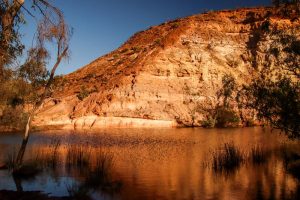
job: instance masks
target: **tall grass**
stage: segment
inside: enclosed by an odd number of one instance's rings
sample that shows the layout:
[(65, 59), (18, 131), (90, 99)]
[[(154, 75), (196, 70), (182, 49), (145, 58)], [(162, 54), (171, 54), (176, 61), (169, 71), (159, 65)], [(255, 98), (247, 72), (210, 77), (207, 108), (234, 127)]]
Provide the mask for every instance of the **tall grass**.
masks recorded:
[(250, 149), (249, 158), (251, 162), (251, 163), (256, 164), (261, 164), (266, 163), (270, 156), (270, 152), (264, 149), (262, 146), (258, 145), (255, 145)]
[(97, 186), (103, 186), (111, 184), (112, 180), (113, 162), (113, 158), (112, 154), (106, 152), (100, 151), (96, 153), (98, 154), (97, 155), (95, 161), (95, 165), (90, 165), (90, 169), (88, 173), (87, 179), (86, 181), (88, 185)]
[[(121, 182), (113, 180), (114, 162), (113, 154), (99, 149), (93, 149), (89, 144), (81, 145), (76, 145), (74, 144), (66, 146), (66, 152), (65, 157), (60, 153), (64, 152), (60, 149), (61, 144), (59, 140), (52, 140), (49, 145), (49, 146), (31, 154), (31, 159), (27, 159), (19, 170), (15, 172), (14, 169), (17, 153), (17, 149), (8, 154), (6, 162), (6, 166), (14, 171), (15, 176), (19, 178), (33, 178), (40, 172), (46, 169), (51, 170), (54, 172), (59, 169), (63, 168), (69, 170), (74, 170), (79, 173), (84, 178), (78, 187), (73, 185), (69, 186), (68, 189), (70, 196), (82, 199), (88, 198), (88, 193), (89, 189), (99, 189), (104, 190), (107, 192), (117, 192), (121, 186)], [(60, 168), (56, 167), (60, 165)]]
[(68, 185), (66, 185), (69, 196), (70, 197), (72, 198), (70, 199), (86, 200), (90, 200), (91, 198), (89, 194), (89, 189), (83, 185), (78, 184), (74, 183), (70, 185), (66, 184)]
[(54, 169), (58, 166), (60, 159), (59, 149), (61, 145), (61, 144), (60, 140), (56, 139), (53, 139), (50, 143), (47, 149), (47, 150), (42, 151), (36, 155), (36, 160), (38, 164), (44, 168), (49, 168)]
[(68, 168), (74, 167), (83, 168), (87, 167), (89, 165), (91, 157), (91, 147), (87, 145), (71, 145), (67, 147), (67, 149), (66, 164)]
[(220, 150), (218, 151), (214, 151), (212, 154), (212, 169), (216, 172), (229, 172), (236, 169), (243, 163), (244, 159), (244, 154), (232, 143), (224, 143)]
[(213, 170), (215, 172), (229, 172), (233, 171), (237, 169), (243, 164), (249, 163), (254, 165), (258, 164), (262, 164), (266, 163), (269, 159), (271, 155), (271, 151), (268, 150), (259, 145), (255, 145), (251, 147), (249, 151), (248, 151), (246, 155), (245, 152), (243, 152), (236, 146), (231, 142), (227, 142), (227, 143), (222, 144), (221, 148), (212, 152), (211, 155), (212, 153), (211, 163), (207, 164), (206, 165), (206, 166), (210, 166)]
[(20, 166), (16, 167), (16, 160), (18, 152), (18, 148), (14, 147), (7, 155), (7, 157), (5, 161), (5, 168), (13, 172), (14, 177), (25, 178), (32, 178), (39, 173), (44, 169), (48, 167), (52, 168), (52, 169), (56, 167), (59, 162), (59, 154), (58, 150), (60, 145), (60, 141), (56, 139), (55, 139), (53, 140), (52, 140), (48, 147), (47, 151), (38, 151), (30, 158), (23, 161), (22, 166)]
[(98, 151), (96, 159), (96, 164), (90, 175), (92, 175), (87, 178), (87, 182), (88, 184), (92, 184), (95, 186), (99, 188), (103, 191), (108, 192), (111, 194), (119, 191), (122, 186), (122, 181), (113, 179), (114, 165), (114, 159), (113, 154), (112, 154), (108, 152)]
[(17, 148), (15, 147), (13, 147), (11, 151), (8, 153), (4, 162), (4, 164), (5, 168), (6, 168), (11, 171), (12, 170), (15, 168), (15, 163), (17, 156)]

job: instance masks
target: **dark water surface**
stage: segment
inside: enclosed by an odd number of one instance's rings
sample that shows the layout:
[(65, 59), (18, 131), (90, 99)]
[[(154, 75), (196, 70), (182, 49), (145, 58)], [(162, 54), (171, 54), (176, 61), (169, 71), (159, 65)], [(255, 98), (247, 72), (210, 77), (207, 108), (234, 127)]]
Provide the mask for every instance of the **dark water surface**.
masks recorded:
[[(244, 200), (253, 199), (293, 199), (293, 195), (299, 193), (299, 184), (298, 180), (286, 172), (283, 160), (280, 155), (282, 146), (300, 146), (294, 141), (290, 141), (282, 135), (260, 128), (224, 129), (190, 129), (183, 128), (179, 129), (106, 129), (96, 132), (68, 132), (64, 131), (35, 133), (31, 135), (25, 160), (29, 160), (41, 152), (48, 151), (54, 141), (59, 141), (59, 163), (55, 170), (47, 170), (31, 179), (22, 180), (17, 184), (8, 171), (0, 171), (0, 189), (17, 190), (16, 185), (21, 184), (24, 191), (38, 190), (53, 196), (68, 196), (70, 187), (74, 185), (80, 185), (84, 178), (78, 169), (67, 170), (64, 164), (68, 146), (73, 145), (80, 145), (86, 147), (91, 153), (91, 160), (100, 152), (109, 152), (113, 157), (112, 179), (120, 182), (121, 187), (116, 191), (106, 191), (95, 188), (91, 188), (89, 192), (93, 199), (200, 199), (240, 199)], [(214, 171), (210, 165), (213, 152), (217, 151), (226, 142), (233, 143), (247, 157), (251, 149), (256, 145), (261, 147), (268, 152), (268, 161), (259, 165), (246, 160), (233, 171), (220, 173)], [(0, 164), (4, 162), (7, 158), (17, 147), (21, 141), (21, 136), (12, 134), (0, 134)]]

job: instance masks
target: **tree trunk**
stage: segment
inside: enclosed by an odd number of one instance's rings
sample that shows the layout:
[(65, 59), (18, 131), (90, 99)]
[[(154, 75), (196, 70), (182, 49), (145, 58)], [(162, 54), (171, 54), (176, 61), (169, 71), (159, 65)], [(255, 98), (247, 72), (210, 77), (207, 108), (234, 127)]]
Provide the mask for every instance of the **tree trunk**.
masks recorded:
[(14, 171), (20, 169), (22, 165), (24, 156), (30, 133), (31, 123), (36, 113), (40, 108), (41, 107), (43, 102), (46, 98), (53, 80), (54, 78), (55, 72), (61, 61), (66, 55), (68, 50), (68, 47), (66, 47), (62, 53), (62, 54), (58, 56), (56, 62), (51, 71), (51, 73), (48, 81), (46, 85), (45, 86), (44, 91), (40, 99), (35, 105), (28, 118), (25, 130), (21, 147), (18, 153), (16, 161), (15, 160), (16, 165)]
[(31, 126), (31, 122), (32, 116), (34, 114), (31, 114), (28, 119), (27, 122), (25, 130), (24, 135), (22, 142), (22, 144), (19, 150), (16, 161), (16, 167), (15, 165), (16, 170), (20, 168), (22, 165), (23, 159), (25, 152), (29, 137), (29, 131)]
[(17, 192), (23, 192), (22, 181), (21, 179), (13, 175), (13, 179), (16, 187)]

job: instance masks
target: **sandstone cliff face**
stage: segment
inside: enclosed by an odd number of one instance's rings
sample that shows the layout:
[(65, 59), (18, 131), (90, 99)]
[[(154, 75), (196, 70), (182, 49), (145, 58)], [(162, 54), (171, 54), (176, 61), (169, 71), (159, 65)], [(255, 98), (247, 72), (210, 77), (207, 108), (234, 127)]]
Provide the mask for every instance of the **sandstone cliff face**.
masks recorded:
[[(213, 12), (193, 16), (162, 24), (136, 34), (118, 49), (96, 60), (84, 67), (64, 77), (64, 86), (54, 92), (54, 97), (46, 101), (43, 107), (35, 119), (34, 124), (38, 126), (61, 126), (68, 128), (88, 129), (115, 126), (168, 126), (166, 127), (182, 125), (200, 126), (203, 121), (207, 119), (210, 110), (215, 108), (220, 102), (216, 94), (222, 86), (222, 77), (226, 74), (231, 74), (239, 85), (249, 83), (264, 67), (267, 57), (266, 53), (272, 41), (272, 37), (263, 37), (258, 40), (257, 36), (263, 32), (264, 23), (267, 21), (269, 29), (283, 30), (288, 32), (299, 28), (299, 20), (298, 16), (278, 17), (274, 8), (253, 8), (228, 11)], [(77, 98), (84, 93), (83, 98)]]

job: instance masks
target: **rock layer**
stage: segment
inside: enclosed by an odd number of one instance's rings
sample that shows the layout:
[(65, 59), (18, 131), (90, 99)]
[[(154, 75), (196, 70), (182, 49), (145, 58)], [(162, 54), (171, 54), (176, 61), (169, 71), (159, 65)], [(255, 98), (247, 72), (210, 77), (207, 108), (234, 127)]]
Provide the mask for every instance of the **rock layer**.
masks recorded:
[(54, 91), (53, 98), (47, 100), (34, 121), (34, 126), (59, 126), (67, 128), (84, 129), (107, 127), (117, 127), (174, 126), (183, 125), (200, 126), (203, 121), (207, 119), (209, 110), (213, 109), (220, 103), (217, 94), (222, 86), (222, 77), (226, 74), (231, 74), (239, 85), (249, 83), (261, 70), (264, 66), (267, 49), (273, 38), (264, 38), (257, 41), (256, 36), (263, 33), (262, 27), (267, 20), (269, 28), (288, 31), (299, 27), (299, 20), (298, 16), (279, 17), (275, 8), (250, 8), (228, 11), (211, 12), (180, 19), (162, 24), (136, 34), (118, 49), (98, 59), (78, 70), (64, 77), (62, 86)]

